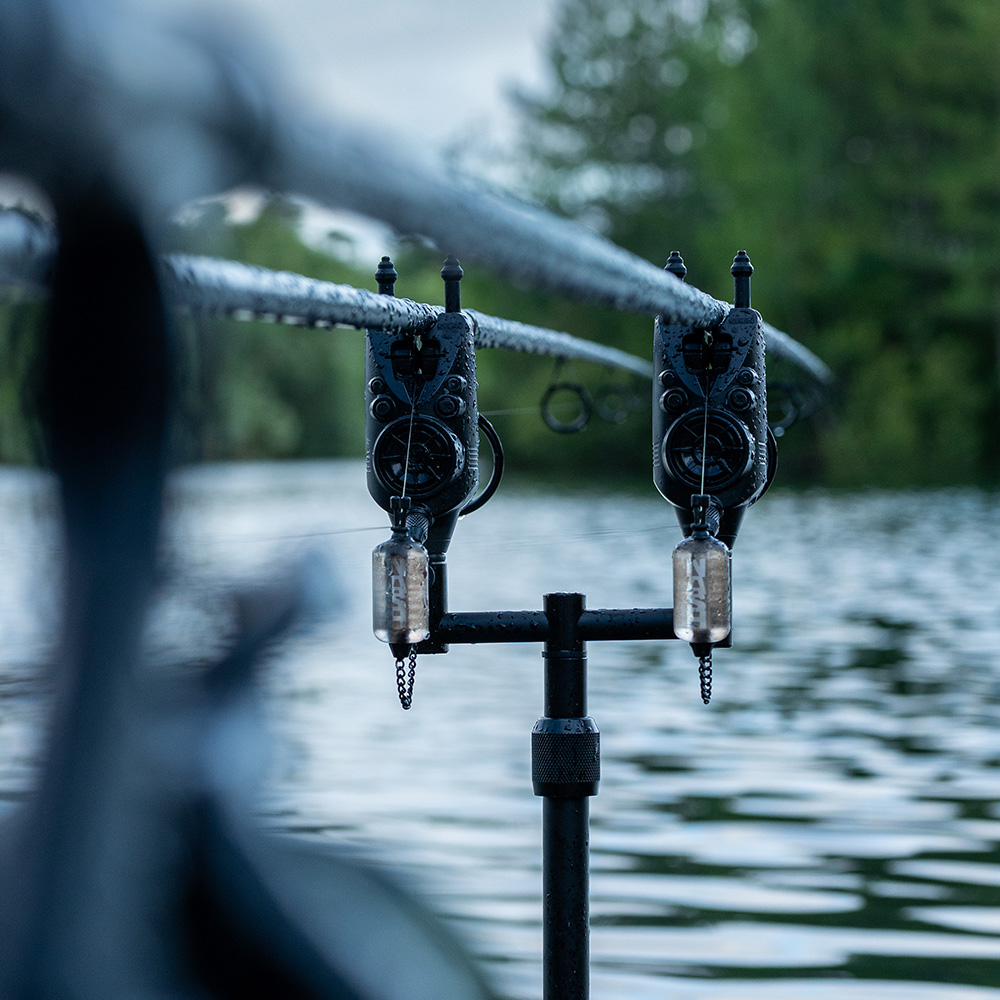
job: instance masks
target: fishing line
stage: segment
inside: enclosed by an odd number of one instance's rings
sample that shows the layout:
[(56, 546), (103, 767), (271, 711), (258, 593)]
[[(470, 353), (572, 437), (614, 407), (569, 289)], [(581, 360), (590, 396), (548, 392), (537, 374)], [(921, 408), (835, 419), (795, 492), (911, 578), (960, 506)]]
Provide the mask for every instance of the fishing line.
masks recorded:
[(704, 418), (702, 459), (701, 464), (701, 473), (700, 494), (704, 496), (707, 458), (708, 416), (709, 418), (709, 402), (707, 392), (706, 392)]
[[(709, 376), (706, 369), (704, 387), (705, 403), (703, 437), (703, 445), (701, 465), (701, 470), (700, 495), (704, 495), (705, 491), (705, 482), (707, 459), (707, 448), (709, 405)], [(712, 334), (706, 331), (704, 339), (706, 347), (712, 343)]]
[(211, 535), (206, 541), (213, 542), (244, 542), (249, 543), (304, 539), (317, 537), (373, 531), (384, 531), (384, 525), (351, 528), (333, 529), (322, 531), (288, 534), (270, 535), (243, 534), (219, 535)]
[(489, 417), (505, 415), (528, 414), (538, 414), (538, 406), (532, 407), (524, 407), (501, 410), (485, 411), (480, 411), (481, 415)]
[(418, 390), (416, 387), (416, 375), (414, 375), (411, 385), (411, 411), (409, 423), (404, 465), (401, 497), (405, 498), (407, 485), (410, 456), (412, 440), (412, 434), (417, 403), (422, 386)]
[[(611, 536), (630, 536), (659, 534), (663, 529), (658, 526), (649, 528), (603, 529), (569, 535), (561, 535), (557, 541), (552, 535), (524, 536), (515, 541), (486, 538), (469, 538), (467, 544), (474, 547), (492, 547), (501, 546), (515, 550), (545, 547), (551, 545), (560, 544), (564, 541), (580, 541)], [(209, 541), (259, 543), (274, 541), (292, 540), (375, 531), (384, 531), (384, 524), (361, 527), (334, 529), (311, 532), (275, 535), (233, 535), (213, 536)]]
[(335, 529), (297, 534), (292, 534), (269, 536), (259, 536), (253, 537), (249, 540), (271, 540), (298, 539), (363, 532), (372, 531), (384, 531), (384, 525), (340, 529)]
[[(530, 407), (515, 408), (503, 410), (485, 411), (480, 411), (483, 416), (490, 417), (504, 415), (529, 414), (538, 414), (538, 406)], [(574, 404), (566, 403), (561, 403), (550, 407), (550, 411), (564, 412), (568, 412), (572, 409), (579, 409)]]

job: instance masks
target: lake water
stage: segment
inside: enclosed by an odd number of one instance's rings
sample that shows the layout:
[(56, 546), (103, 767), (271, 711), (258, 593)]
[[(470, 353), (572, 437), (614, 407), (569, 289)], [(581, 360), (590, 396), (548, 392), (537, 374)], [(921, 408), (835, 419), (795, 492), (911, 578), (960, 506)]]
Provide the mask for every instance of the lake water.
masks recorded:
[[(602, 731), (603, 774), (599, 796), (592, 800), (592, 955), (594, 1000), (1000, 1000), (1000, 495), (970, 491), (844, 494), (774, 492), (749, 513), (734, 554), (735, 647), (715, 654), (714, 700), (705, 708), (698, 697), (697, 661), (680, 642), (590, 643), (590, 712)], [(386, 519), (367, 496), (359, 462), (206, 467), (178, 475), (166, 549), (171, 570), (152, 630), (154, 655), (165, 660), (199, 657), (222, 643), (225, 587), (261, 577), (308, 547), (329, 556), (344, 594), (338, 618), (283, 646), (263, 684), (275, 751), (260, 807), (269, 825), (363, 848), (407, 873), (434, 908), (450, 916), (511, 999), (540, 996), (540, 802), (531, 794), (528, 735), (542, 705), (542, 666), (538, 645), (456, 647), (447, 655), (419, 659), (413, 710), (399, 710), (390, 653), (370, 633), (370, 549), (387, 535)], [(491, 504), (459, 525), (450, 557), (453, 610), (540, 608), (546, 591), (581, 590), (591, 608), (670, 604), (670, 551), (680, 536), (669, 507), (655, 496), (530, 491), (504, 486)], [(0, 794), (12, 799), (30, 785), (44, 694), (38, 667), (52, 656), (57, 547), (49, 488), (36, 474), (0, 469)]]

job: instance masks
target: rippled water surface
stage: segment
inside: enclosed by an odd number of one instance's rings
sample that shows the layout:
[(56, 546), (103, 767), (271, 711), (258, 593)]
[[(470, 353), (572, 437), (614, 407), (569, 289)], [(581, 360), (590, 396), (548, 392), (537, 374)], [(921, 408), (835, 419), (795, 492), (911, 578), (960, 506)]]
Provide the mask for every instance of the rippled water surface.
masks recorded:
[[(783, 1000), (1000, 1000), (1000, 496), (961, 492), (769, 495), (749, 514), (735, 552), (735, 648), (716, 654), (715, 695), (708, 709), (698, 699), (697, 660), (679, 643), (590, 643), (590, 711), (602, 730), (603, 779), (592, 809), (593, 994), (596, 1000), (663, 998), (775, 998)], [(512, 999), (540, 996), (540, 802), (530, 794), (528, 734), (542, 707), (540, 649), (531, 645), (456, 647), (446, 656), (420, 658), (413, 711), (397, 706), (391, 657), (370, 631), (370, 549), (386, 535), (385, 518), (367, 496), (359, 463), (205, 468), (178, 476), (168, 544), (171, 572), (152, 632), (156, 657), (199, 657), (219, 643), (220, 594), (228, 581), (259, 577), (304, 548), (319, 548), (335, 565), (344, 603), (338, 619), (284, 647), (264, 684), (276, 754), (262, 809), (273, 826), (365, 847), (409, 872), (436, 909), (452, 916)], [(590, 607), (656, 606), (670, 602), (669, 552), (680, 536), (668, 507), (656, 498), (504, 489), (485, 509), (460, 523), (451, 554), (451, 606), (456, 610), (539, 608), (546, 591), (582, 590)], [(44, 690), (38, 668), (52, 655), (57, 538), (47, 486), (34, 474), (0, 470), (0, 794), (15, 798), (30, 784)]]

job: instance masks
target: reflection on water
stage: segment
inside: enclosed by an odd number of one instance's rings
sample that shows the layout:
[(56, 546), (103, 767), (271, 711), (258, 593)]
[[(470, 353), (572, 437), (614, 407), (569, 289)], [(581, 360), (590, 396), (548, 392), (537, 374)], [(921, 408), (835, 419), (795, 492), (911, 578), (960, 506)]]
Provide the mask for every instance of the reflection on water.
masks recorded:
[[(657, 998), (818, 1000), (1000, 1000), (1000, 725), (1000, 497), (958, 491), (897, 494), (771, 494), (748, 517), (734, 555), (736, 646), (717, 655), (714, 702), (706, 709), (698, 699), (697, 660), (680, 643), (592, 643), (590, 710), (602, 730), (603, 781), (592, 807), (593, 995), (610, 1000)], [(528, 735), (541, 706), (541, 662), (537, 646), (455, 647), (449, 655), (420, 659), (413, 711), (398, 709), (390, 655), (370, 634), (370, 550), (386, 533), (384, 516), (367, 497), (358, 463), (205, 468), (179, 476), (168, 549), (172, 570), (151, 638), (158, 659), (201, 657), (222, 641), (225, 581), (261, 574), (306, 546), (326, 551), (338, 569), (346, 602), (339, 619), (286, 647), (265, 684), (276, 733), (273, 777), (261, 807), (271, 824), (313, 836), (357, 843), (410, 872), (437, 908), (454, 916), (512, 998), (540, 995), (540, 806), (530, 793)], [(545, 591), (582, 590), (591, 606), (653, 606), (670, 601), (669, 553), (679, 534), (668, 507), (655, 498), (505, 491), (459, 526), (451, 557), (452, 607), (463, 610), (539, 608)], [(43, 686), (36, 666), (51, 655), (56, 538), (48, 493), (36, 477), (5, 470), (0, 478), (0, 794), (14, 797), (29, 783)]]

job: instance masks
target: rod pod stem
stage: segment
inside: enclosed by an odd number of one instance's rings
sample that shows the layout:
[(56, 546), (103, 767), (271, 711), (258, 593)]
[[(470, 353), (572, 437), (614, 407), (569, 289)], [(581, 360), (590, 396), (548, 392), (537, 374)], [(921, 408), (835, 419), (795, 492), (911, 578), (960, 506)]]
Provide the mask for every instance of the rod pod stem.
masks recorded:
[(543, 652), (545, 716), (537, 721), (532, 733), (532, 781), (535, 794), (543, 796), (543, 1000), (589, 1000), (589, 796), (597, 794), (600, 775), (599, 734), (595, 721), (586, 715), (586, 655), (579, 624), (586, 600), (582, 594), (557, 593), (544, 596), (544, 610), (549, 629)]

